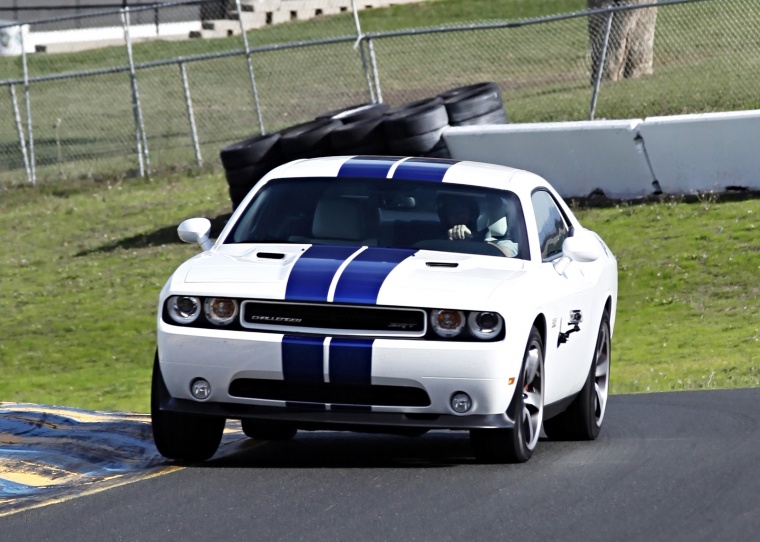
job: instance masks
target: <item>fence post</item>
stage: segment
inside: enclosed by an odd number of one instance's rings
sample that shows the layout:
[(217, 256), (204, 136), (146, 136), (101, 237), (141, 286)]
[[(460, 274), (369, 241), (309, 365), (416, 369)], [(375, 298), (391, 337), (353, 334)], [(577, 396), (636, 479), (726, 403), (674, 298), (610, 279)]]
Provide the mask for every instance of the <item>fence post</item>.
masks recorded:
[(369, 68), (366, 61), (364, 46), (364, 38), (361, 29), (358, 11), (356, 7), (355, 0), (351, 0), (352, 9), (357, 33), (357, 40), (353, 48), (359, 47), (360, 55), (363, 68), (367, 82), (370, 99), (371, 103), (377, 103), (375, 94)]
[(598, 94), (601, 82), (602, 74), (604, 70), (604, 66), (606, 59), (606, 55), (611, 29), (612, 21), (614, 13), (609, 7), (605, 26), (605, 31), (601, 50), (598, 63), (595, 67), (594, 88), (593, 86), (592, 98), (590, 108), (589, 120), (594, 120), (595, 111), (596, 107)]
[(35, 156), (32, 118), (30, 96), (29, 79), (29, 75), (25, 42), (24, 38), (23, 25), (18, 25), (20, 36), (20, 41), (22, 52), (23, 75), (27, 121), (27, 126), (29, 141), (29, 176), (32, 186), (36, 184)]
[(132, 104), (135, 126), (135, 133), (140, 175), (143, 178), (147, 172), (150, 177), (151, 171), (147, 142), (141, 108), (137, 83), (130, 33), (129, 6), (120, 10), (129, 64)]
[(183, 61), (179, 63), (185, 98), (187, 112), (190, 125), (192, 140), (197, 164), (200, 169), (203, 164), (198, 139), (196, 126), (187, 76), (185, 64)]
[(374, 49), (374, 43), (372, 39), (368, 37), (367, 41), (370, 57), (370, 61), (374, 78), (376, 98), (377, 98), (377, 103), (382, 103), (382, 97), (380, 84), (379, 79), (379, 74), (376, 57)]
[(256, 85), (249, 44), (245, 27), (240, 0), (236, 0), (236, 7), (240, 24), (249, 73), (257, 116), (260, 134), (265, 134), (263, 120), (260, 107), (259, 98)]
[(9, 90), (13, 105), (14, 117), (24, 164), (25, 171), (28, 182), (32, 183), (31, 171), (27, 152), (25, 134), (24, 134), (22, 122), (18, 106), (16, 93), (14, 84), (9, 85)]

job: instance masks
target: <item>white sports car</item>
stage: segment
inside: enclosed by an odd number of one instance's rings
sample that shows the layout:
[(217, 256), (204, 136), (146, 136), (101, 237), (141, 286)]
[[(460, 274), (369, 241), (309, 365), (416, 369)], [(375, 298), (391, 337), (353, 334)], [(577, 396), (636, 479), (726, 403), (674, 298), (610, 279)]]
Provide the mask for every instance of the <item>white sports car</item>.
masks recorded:
[(529, 459), (543, 430), (550, 439), (595, 439), (600, 431), (608, 398), (611, 344), (617, 299), (617, 266), (615, 257), (597, 234), (583, 228), (554, 189), (536, 174), (501, 166), (443, 159), (363, 156), (320, 158), (290, 162), (269, 172), (244, 199), (214, 243), (209, 239), (210, 222), (202, 217), (184, 221), (177, 230), (182, 241), (199, 243), (204, 251), (179, 266), (160, 293), (151, 402), (153, 435), (159, 451), (168, 458), (190, 461), (209, 459), (218, 449), (226, 418), (240, 419), (246, 436), (258, 439), (290, 439), (300, 430), (353, 430), (419, 435), (431, 429), (468, 430), (475, 458), (491, 462), (523, 462)]

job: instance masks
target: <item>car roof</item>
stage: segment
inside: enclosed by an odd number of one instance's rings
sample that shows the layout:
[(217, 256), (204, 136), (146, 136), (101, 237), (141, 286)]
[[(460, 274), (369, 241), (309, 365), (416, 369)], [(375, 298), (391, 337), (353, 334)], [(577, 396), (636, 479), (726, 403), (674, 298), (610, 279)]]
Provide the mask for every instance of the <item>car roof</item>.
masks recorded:
[(546, 181), (533, 173), (505, 166), (477, 162), (435, 158), (380, 156), (339, 156), (306, 159), (294, 161), (275, 168), (262, 179), (262, 183), (274, 178), (303, 177), (315, 177), (378, 178), (436, 181), (500, 189), (507, 189), (517, 192), (547, 185)]

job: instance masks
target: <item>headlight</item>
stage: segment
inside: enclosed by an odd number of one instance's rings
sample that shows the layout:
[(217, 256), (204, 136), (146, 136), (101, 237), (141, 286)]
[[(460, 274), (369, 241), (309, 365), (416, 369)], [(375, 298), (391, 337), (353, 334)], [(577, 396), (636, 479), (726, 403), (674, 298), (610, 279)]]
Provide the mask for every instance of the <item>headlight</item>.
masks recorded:
[(204, 302), (204, 312), (206, 317), (212, 324), (220, 326), (227, 325), (234, 321), (238, 313), (238, 304), (236, 300), (225, 298), (207, 298)]
[(458, 336), (464, 327), (466, 320), (463, 311), (451, 310), (444, 310), (435, 310), (431, 311), (431, 325), (436, 334), (442, 337), (450, 338)]
[(201, 302), (199, 298), (190, 296), (172, 296), (167, 301), (167, 311), (172, 320), (179, 324), (191, 324), (197, 319), (200, 313)]
[(488, 339), (498, 336), (503, 327), (503, 320), (500, 315), (494, 312), (471, 312), (467, 319), (468, 329), (473, 336), (480, 339)]

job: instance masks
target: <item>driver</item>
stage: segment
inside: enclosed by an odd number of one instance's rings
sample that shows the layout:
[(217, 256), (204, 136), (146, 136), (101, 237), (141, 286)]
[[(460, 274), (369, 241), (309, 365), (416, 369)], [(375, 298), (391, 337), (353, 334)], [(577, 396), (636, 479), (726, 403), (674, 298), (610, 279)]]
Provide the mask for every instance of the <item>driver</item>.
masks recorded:
[(438, 199), (438, 214), (442, 224), (446, 230), (448, 240), (483, 240), (483, 231), (479, 236), (477, 230), (477, 221), (479, 209), (476, 201), (472, 197), (447, 194), (441, 194)]
[(440, 220), (446, 230), (446, 235), (449, 240), (469, 240), (484, 241), (496, 246), (506, 257), (516, 257), (518, 253), (518, 244), (507, 238), (508, 215), (506, 203), (500, 197), (495, 201), (489, 201), (487, 206), (490, 210), (484, 221), (484, 228), (479, 231), (478, 226), (480, 211), (477, 201), (472, 197), (463, 195), (441, 194), (438, 199), (438, 212)]

